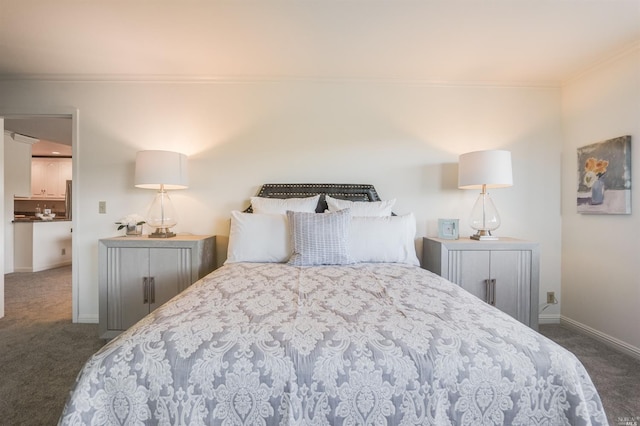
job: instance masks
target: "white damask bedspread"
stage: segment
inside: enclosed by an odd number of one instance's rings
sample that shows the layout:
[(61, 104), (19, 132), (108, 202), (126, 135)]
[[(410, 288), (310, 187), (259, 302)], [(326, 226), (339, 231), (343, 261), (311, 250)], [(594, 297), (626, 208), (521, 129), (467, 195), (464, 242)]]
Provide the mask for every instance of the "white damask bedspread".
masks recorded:
[(591, 425), (608, 424), (598, 395), (582, 364), (570, 352), (443, 279), (417, 267), (394, 264), (361, 264), (345, 266), (295, 267), (279, 264), (232, 264), (215, 271), (109, 343), (87, 362), (66, 405), (60, 424), (68, 425), (157, 425)]

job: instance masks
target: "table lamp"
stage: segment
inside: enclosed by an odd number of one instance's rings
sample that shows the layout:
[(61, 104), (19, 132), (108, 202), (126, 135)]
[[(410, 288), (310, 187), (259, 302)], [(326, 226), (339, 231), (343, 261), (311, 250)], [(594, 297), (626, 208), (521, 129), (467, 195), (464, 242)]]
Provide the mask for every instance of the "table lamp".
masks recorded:
[(481, 192), (470, 214), (470, 225), (476, 232), (471, 238), (477, 240), (497, 240), (498, 238), (490, 233), (500, 226), (500, 217), (495, 206), (487, 192), (487, 188), (499, 188), (513, 186), (511, 155), (509, 151), (500, 150), (473, 151), (459, 156), (459, 164), (458, 185), (460, 189), (481, 189)]
[(187, 156), (176, 152), (156, 150), (138, 151), (136, 155), (135, 177), (134, 181), (135, 187), (158, 190), (145, 219), (149, 226), (156, 228), (154, 232), (149, 235), (150, 238), (167, 238), (174, 237), (175, 233), (169, 229), (177, 224), (177, 217), (172, 203), (166, 190), (183, 189), (188, 187), (187, 166)]

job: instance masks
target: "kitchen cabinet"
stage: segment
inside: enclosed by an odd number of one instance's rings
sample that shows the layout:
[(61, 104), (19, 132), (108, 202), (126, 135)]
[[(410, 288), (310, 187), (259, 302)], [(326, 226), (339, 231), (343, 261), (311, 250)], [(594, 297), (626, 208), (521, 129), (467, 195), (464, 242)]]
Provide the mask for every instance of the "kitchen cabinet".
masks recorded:
[(61, 193), (64, 198), (66, 189), (66, 180), (72, 180), (72, 158), (62, 158), (58, 160), (59, 166), (58, 193)]
[(145, 236), (139, 237), (119, 237), (99, 240), (99, 333), (101, 338), (109, 339), (116, 336), (161, 305), (213, 270), (215, 259), (215, 240), (213, 236), (179, 236), (168, 239), (152, 239)]
[(47, 159), (37, 159), (33, 159), (31, 163), (31, 197), (42, 198), (46, 197), (47, 183), (46, 175), (47, 165)]
[(31, 198), (56, 199), (64, 199), (66, 188), (66, 180), (72, 180), (72, 158), (33, 158), (31, 164)]
[(534, 329), (538, 329), (539, 255), (538, 243), (506, 238), (495, 241), (478, 241), (465, 238), (454, 240), (446, 240), (434, 238), (423, 238), (423, 267), (455, 283), (476, 296)]

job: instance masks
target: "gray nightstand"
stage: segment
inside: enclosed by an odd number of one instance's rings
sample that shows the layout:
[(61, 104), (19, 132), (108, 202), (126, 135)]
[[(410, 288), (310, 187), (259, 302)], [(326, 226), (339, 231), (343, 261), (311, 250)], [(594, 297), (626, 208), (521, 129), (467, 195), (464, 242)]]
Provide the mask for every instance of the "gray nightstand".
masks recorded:
[(423, 238), (423, 267), (459, 285), (466, 290), (534, 329), (538, 330), (539, 268), (539, 243), (508, 238), (502, 238), (496, 241), (479, 241), (463, 238), (456, 240), (446, 240), (435, 238)]
[(180, 235), (167, 239), (154, 239), (146, 237), (119, 237), (99, 240), (99, 334), (101, 338), (110, 339), (121, 333), (146, 315), (213, 270), (215, 263), (215, 236), (185, 236)]

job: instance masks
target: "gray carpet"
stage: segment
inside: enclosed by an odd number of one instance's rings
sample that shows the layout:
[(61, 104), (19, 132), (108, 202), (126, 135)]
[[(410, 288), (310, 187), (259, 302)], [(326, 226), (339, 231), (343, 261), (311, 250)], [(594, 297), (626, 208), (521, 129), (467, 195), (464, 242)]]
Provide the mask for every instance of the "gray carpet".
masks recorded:
[(5, 317), (0, 320), (0, 425), (56, 425), (69, 391), (79, 371), (87, 358), (105, 343), (97, 337), (97, 324), (72, 324), (71, 297), (71, 266), (35, 273), (18, 273), (5, 275)]
[[(0, 320), (0, 425), (55, 425), (61, 413), (69, 391), (77, 374), (88, 357), (103, 345), (103, 341), (97, 338), (97, 324), (71, 324), (71, 267), (64, 267), (44, 272), (7, 274), (5, 280), (6, 317)], [(640, 361), (615, 351), (594, 340), (557, 325), (545, 325), (540, 327), (542, 333), (575, 353), (585, 365), (598, 389), (611, 425), (640, 426)]]
[(601, 397), (609, 422), (613, 426), (640, 426), (640, 361), (610, 348), (604, 344), (589, 337), (575, 332), (559, 325), (544, 325), (539, 328), (542, 334), (558, 343), (572, 352), (578, 357), (589, 373)]

